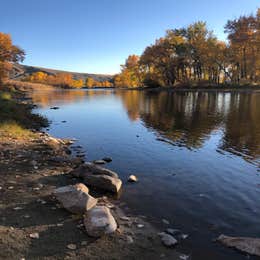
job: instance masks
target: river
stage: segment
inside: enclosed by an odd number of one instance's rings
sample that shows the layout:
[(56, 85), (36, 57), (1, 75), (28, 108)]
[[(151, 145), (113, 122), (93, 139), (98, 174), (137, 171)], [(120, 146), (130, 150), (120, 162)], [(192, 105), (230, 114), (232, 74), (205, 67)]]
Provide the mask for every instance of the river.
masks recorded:
[[(89, 161), (109, 156), (114, 160), (105, 166), (119, 173), (124, 185), (121, 200), (125, 210), (137, 215), (144, 215), (155, 225), (162, 229), (169, 226), (162, 223), (162, 219), (168, 220), (171, 227), (180, 229), (190, 236), (178, 246), (178, 250), (192, 255), (192, 259), (247, 259), (244, 255), (224, 247), (212, 241), (221, 233), (234, 236), (259, 236), (260, 232), (260, 117), (260, 92), (254, 91), (162, 91), (100, 90), (70, 90), (38, 91), (32, 92), (32, 98), (39, 108), (35, 110), (53, 121), (47, 132), (57, 137), (77, 138), (76, 145), (81, 145), (86, 153), (85, 159)], [(127, 177), (134, 173), (140, 181), (135, 184), (127, 184)], [(59, 110), (51, 110), (51, 106), (59, 106)]]

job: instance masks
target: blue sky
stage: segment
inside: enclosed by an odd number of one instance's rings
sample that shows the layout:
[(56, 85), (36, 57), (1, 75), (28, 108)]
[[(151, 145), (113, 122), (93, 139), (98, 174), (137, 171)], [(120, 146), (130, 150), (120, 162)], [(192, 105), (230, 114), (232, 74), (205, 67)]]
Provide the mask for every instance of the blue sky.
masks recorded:
[(244, 14), (254, 13), (260, 5), (259, 0), (220, 0), (216, 1), (202, 0), (132, 0), (128, 1), (120, 0), (46, 0), (42, 1), (32, 0), (1, 0), (0, 32), (11, 33), (14, 43), (25, 49), (27, 54), (24, 64), (81, 72), (108, 73), (112, 74), (120, 71), (120, 64), (124, 63), (126, 57), (130, 54), (141, 54), (145, 47), (153, 43), (155, 39), (164, 35), (166, 29), (182, 27), (198, 20), (207, 21), (209, 28), (213, 30), (219, 38), (224, 39), (223, 27), (228, 19), (232, 19)]

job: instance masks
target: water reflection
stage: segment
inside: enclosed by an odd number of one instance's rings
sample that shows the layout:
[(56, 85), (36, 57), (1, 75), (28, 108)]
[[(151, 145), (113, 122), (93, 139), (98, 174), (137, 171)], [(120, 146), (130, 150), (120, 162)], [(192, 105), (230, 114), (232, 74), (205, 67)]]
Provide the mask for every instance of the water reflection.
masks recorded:
[(180, 146), (184, 146), (190, 149), (199, 149), (215, 130), (222, 130), (222, 138), (218, 148), (250, 159), (259, 160), (260, 152), (260, 92), (172, 92), (164, 91), (160, 92), (152, 91), (125, 91), (103, 90), (92, 90), (88, 91), (80, 90), (74, 90), (72, 91), (35, 92), (31, 95), (34, 101), (44, 107), (60, 104), (66, 104), (109, 95), (113, 95), (120, 99), (131, 121), (141, 120), (147, 128), (151, 128), (166, 138), (172, 141), (172, 143)]
[(259, 159), (260, 153), (260, 93), (240, 92), (161, 92), (150, 92), (127, 91), (119, 93), (121, 97), (129, 116), (133, 121), (140, 117), (146, 126), (157, 130), (164, 136), (176, 143), (178, 145), (183, 145), (189, 148), (200, 148), (210, 136), (213, 131), (221, 129), (224, 133), (219, 148), (242, 156), (249, 156), (254, 159)]

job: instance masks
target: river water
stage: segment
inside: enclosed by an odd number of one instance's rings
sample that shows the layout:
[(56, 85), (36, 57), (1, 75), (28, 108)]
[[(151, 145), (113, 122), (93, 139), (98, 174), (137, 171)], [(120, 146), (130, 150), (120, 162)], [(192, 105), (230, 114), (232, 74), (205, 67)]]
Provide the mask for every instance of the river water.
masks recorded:
[[(124, 185), (120, 200), (126, 205), (125, 209), (135, 214), (144, 215), (161, 230), (167, 227), (177, 228), (190, 235), (176, 248), (182, 252), (192, 255), (192, 259), (218, 260), (223, 259), (246, 259), (248, 257), (212, 241), (221, 233), (237, 236), (260, 236), (260, 92), (254, 91), (160, 91), (110, 90), (56, 90), (54, 91), (35, 91), (32, 95), (33, 101), (39, 105), (38, 112), (48, 117), (53, 122), (48, 130), (53, 136), (78, 139), (76, 145), (82, 145), (86, 153), (86, 160), (100, 159), (106, 156), (112, 157), (113, 161), (105, 166), (119, 173)], [(135, 184), (127, 184), (127, 177), (134, 173), (140, 181)], [(51, 106), (59, 106), (59, 110), (50, 110)], [(163, 224), (162, 219), (168, 220), (170, 225)]]

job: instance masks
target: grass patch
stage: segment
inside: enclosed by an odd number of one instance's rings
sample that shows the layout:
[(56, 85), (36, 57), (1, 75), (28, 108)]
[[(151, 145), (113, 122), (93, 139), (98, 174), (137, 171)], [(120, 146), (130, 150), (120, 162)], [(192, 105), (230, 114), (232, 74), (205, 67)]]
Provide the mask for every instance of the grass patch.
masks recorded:
[(0, 124), (0, 141), (3, 141), (7, 139), (7, 138), (16, 139), (23, 139), (21, 140), (28, 139), (34, 137), (34, 133), (29, 130), (22, 127), (16, 122), (12, 121), (7, 122), (1, 123)]
[(0, 92), (0, 99), (5, 100), (11, 100), (11, 94), (7, 92)]
[(18, 103), (16, 100), (12, 99), (12, 95), (8, 92), (0, 91), (0, 139), (7, 137), (13, 138), (17, 138), (17, 139), (21, 138), (23, 139), (27, 137), (31, 137), (32, 133), (29, 129), (38, 129), (48, 126), (48, 120), (40, 115), (32, 113), (32, 106), (28, 104)]

